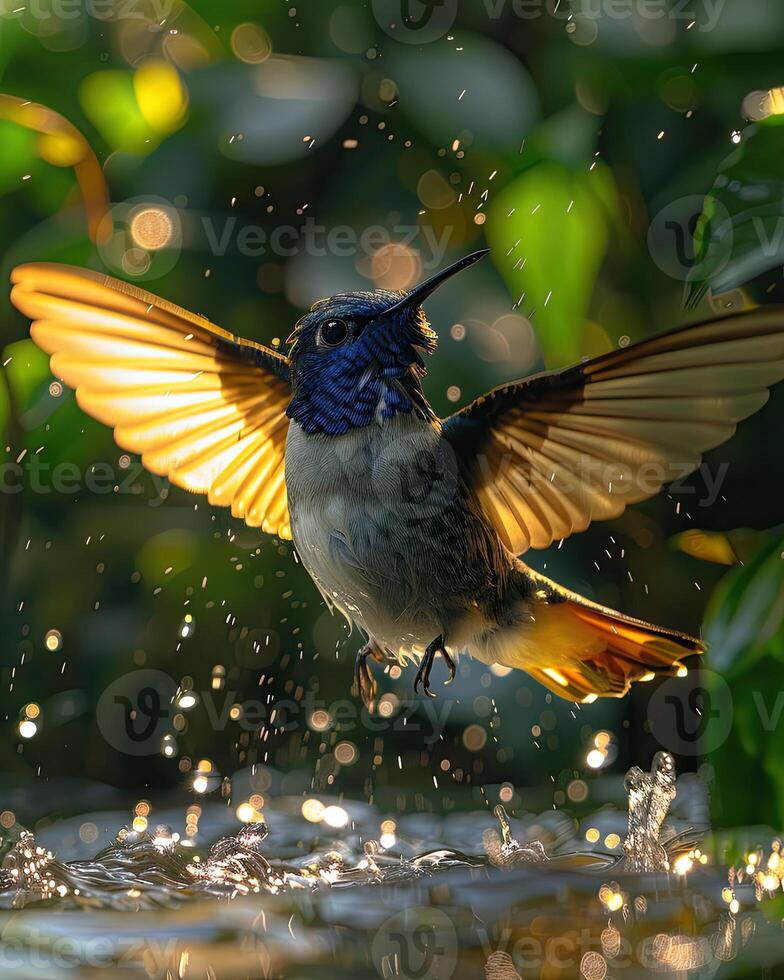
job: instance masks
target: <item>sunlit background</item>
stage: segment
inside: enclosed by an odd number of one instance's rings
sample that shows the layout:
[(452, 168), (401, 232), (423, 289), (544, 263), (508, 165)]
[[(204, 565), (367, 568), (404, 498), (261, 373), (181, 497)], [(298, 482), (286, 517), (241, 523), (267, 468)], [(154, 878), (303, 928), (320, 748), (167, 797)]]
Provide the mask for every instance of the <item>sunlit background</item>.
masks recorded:
[[(135, 4), (8, 3), (0, 11), (0, 228), (3, 282), (17, 263), (42, 260), (80, 264), (134, 282), (241, 335), (278, 346), (313, 299), (352, 288), (402, 289), (470, 250), (490, 244), (493, 259), (454, 281), (427, 304), (441, 347), (428, 366), (427, 395), (444, 416), (500, 382), (595, 355), (699, 317), (784, 298), (781, 204), (784, 187), (784, 6), (771, 0), (693, 3), (693, 15), (666, 16), (598, 14), (598, 3), (518, 17), (512, 4), (446, 4), (419, 30), (400, 28), (391, 3), (138, 0)], [(144, 475), (49, 373), (47, 359), (27, 337), (27, 323), (2, 299), (0, 421), (4, 490), (0, 495), (1, 657), (0, 824), (6, 830), (109, 810), (139, 831), (155, 824), (156, 807), (178, 808), (182, 838), (197, 838), (203, 801), (222, 801), (240, 823), (257, 820), (273, 796), (301, 797), (305, 820), (338, 831), (349, 819), (340, 799), (368, 800), (389, 816), (378, 832), (394, 840), (396, 814), (483, 809), (502, 801), (511, 812), (565, 809), (579, 819), (622, 797), (622, 774), (663, 746), (676, 752), (679, 770), (698, 771), (711, 790), (713, 826), (784, 825), (784, 725), (761, 725), (755, 692), (774, 693), (763, 707), (774, 720), (784, 657), (781, 562), (784, 391), (706, 460), (707, 469), (655, 500), (527, 560), (584, 595), (658, 623), (708, 634), (715, 642), (703, 680), (719, 709), (719, 738), (669, 744), (647, 705), (656, 684), (638, 686), (628, 698), (581, 708), (553, 698), (526, 676), (462, 660), (455, 682), (427, 710), (412, 704), (412, 670), (395, 670), (381, 679), (380, 719), (367, 723), (349, 692), (358, 637), (331, 616), (287, 543), (271, 539), (196, 498)], [(126, 751), (105, 720), (106, 704), (130, 694), (140, 669), (167, 674), (173, 707), (140, 753)], [(117, 829), (117, 819), (69, 824), (72, 853), (88, 856)], [(249, 723), (246, 704), (301, 704), (291, 725)], [(577, 835), (620, 853), (621, 836), (581, 823)], [(721, 677), (732, 688), (735, 715), (724, 729)], [(734, 789), (740, 771), (754, 781), (754, 795)]]

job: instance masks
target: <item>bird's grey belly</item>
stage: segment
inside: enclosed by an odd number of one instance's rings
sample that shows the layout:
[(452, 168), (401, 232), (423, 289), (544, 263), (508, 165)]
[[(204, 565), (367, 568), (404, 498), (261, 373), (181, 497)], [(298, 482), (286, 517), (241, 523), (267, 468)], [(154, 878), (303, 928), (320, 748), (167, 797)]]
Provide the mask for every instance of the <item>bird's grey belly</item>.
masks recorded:
[(466, 535), (467, 512), (452, 473), (438, 474), (428, 468), (437, 453), (438, 434), (429, 426), (404, 416), (402, 422), (391, 421), (381, 428), (358, 429), (338, 437), (308, 436), (292, 423), (287, 448), (286, 469), (293, 537), (300, 559), (325, 596), (384, 647), (396, 654), (420, 651), (438, 635), (449, 631), (475, 604), (474, 595), (488, 579), (487, 568), (466, 550), (475, 536)]
[(394, 652), (426, 644), (441, 632), (438, 598), (431, 589), (432, 579), (425, 573), (430, 561), (413, 558), (415, 543), (397, 526), (395, 508), (362, 506), (344, 494), (336, 492), (323, 499), (321, 506), (299, 508), (292, 524), (295, 543), (302, 561), (328, 600), (334, 603), (383, 646)]

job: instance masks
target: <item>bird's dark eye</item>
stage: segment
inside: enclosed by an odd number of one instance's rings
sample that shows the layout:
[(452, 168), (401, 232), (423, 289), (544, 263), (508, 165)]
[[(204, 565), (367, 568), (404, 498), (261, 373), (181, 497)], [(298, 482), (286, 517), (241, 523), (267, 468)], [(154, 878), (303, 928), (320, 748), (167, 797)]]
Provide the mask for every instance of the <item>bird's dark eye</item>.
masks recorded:
[(349, 334), (349, 328), (345, 321), (338, 319), (329, 319), (323, 323), (320, 329), (320, 339), (323, 346), (331, 348), (337, 347), (344, 343)]

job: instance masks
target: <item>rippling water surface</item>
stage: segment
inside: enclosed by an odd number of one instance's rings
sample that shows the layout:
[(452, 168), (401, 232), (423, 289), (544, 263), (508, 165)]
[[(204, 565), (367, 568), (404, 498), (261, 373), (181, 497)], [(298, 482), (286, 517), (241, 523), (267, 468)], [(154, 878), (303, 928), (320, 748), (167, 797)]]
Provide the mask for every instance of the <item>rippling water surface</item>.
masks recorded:
[[(50, 825), (38, 837), (21, 830), (8, 844), (0, 873), (0, 965), (3, 977), (132, 976), (147, 977), (362, 977), (555, 978), (755, 976), (767, 965), (784, 961), (784, 944), (778, 840), (747, 852), (739, 865), (725, 863), (727, 848), (697, 819), (686, 821), (668, 815), (677, 786), (670, 757), (659, 755), (648, 774), (634, 768), (628, 775), (629, 813), (604, 808), (587, 830), (557, 811), (511, 819), (503, 809), (440, 816), (419, 814), (390, 819), (363, 802), (281, 797), (265, 808), (266, 823), (250, 821), (237, 832), (235, 812), (217, 803), (200, 806), (198, 834), (179, 836), (180, 811), (143, 830), (123, 829), (90, 859), (70, 859), (86, 817)], [(702, 813), (699, 786), (684, 779), (677, 788), (697, 817)], [(117, 814), (91, 814), (89, 825), (108, 830)]]

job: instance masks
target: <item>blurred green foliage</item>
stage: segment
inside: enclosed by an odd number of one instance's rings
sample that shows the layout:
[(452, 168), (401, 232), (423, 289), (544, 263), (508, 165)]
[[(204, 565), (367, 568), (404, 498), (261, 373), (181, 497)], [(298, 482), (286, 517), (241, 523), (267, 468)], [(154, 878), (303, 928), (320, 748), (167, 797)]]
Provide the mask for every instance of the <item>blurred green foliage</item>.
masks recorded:
[(586, 318), (597, 275), (605, 256), (616, 192), (612, 174), (602, 165), (588, 172), (571, 173), (559, 163), (542, 162), (509, 183), (494, 201), (488, 237), (511, 293), (517, 296), (517, 304), (536, 309), (537, 335), (546, 365), (556, 367), (572, 364), (587, 352), (585, 332)]
[[(699, 302), (709, 287), (718, 294), (751, 284), (764, 285), (767, 296), (776, 286), (776, 274), (784, 262), (784, 223), (782, 219), (782, 197), (784, 190), (781, 162), (784, 155), (784, 117), (772, 115), (750, 126), (736, 149), (723, 163), (712, 187), (706, 197), (703, 213), (696, 229), (696, 263), (690, 282), (692, 303)], [(758, 93), (754, 102), (762, 103), (759, 112), (770, 106), (771, 96)], [(772, 273), (772, 281), (761, 278)]]
[[(707, 690), (715, 690), (718, 674), (732, 689), (734, 718), (729, 737), (709, 758), (716, 772), (717, 817), (724, 827), (752, 822), (776, 826), (784, 812), (784, 698), (779, 680), (784, 672), (784, 590), (782, 580), (784, 537), (772, 534), (769, 539), (747, 562), (728, 573), (714, 592), (706, 614), (706, 638), (710, 644), (709, 665), (717, 674), (707, 673)], [(740, 773), (745, 773), (752, 792), (738, 792)]]

